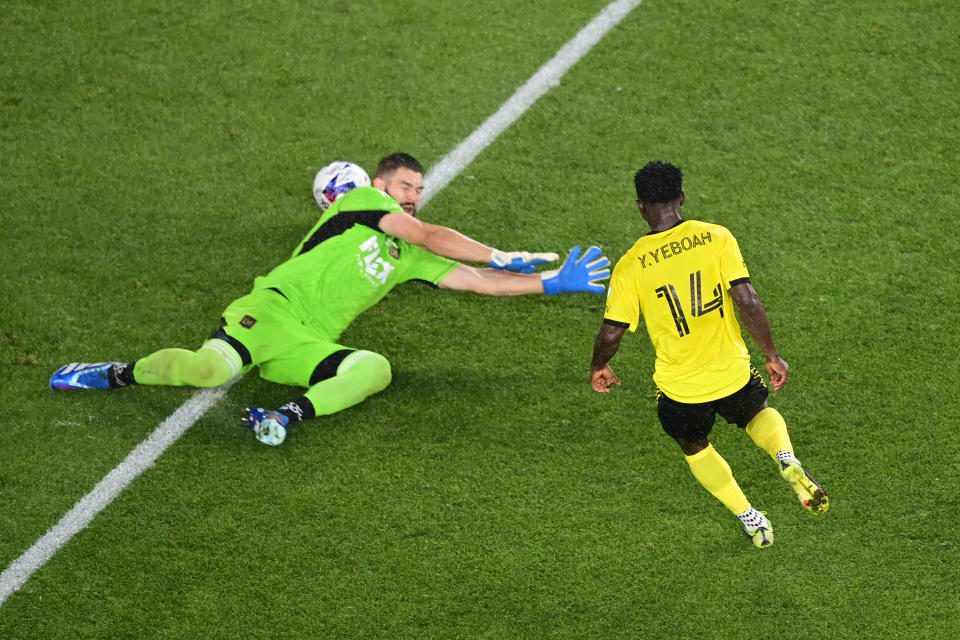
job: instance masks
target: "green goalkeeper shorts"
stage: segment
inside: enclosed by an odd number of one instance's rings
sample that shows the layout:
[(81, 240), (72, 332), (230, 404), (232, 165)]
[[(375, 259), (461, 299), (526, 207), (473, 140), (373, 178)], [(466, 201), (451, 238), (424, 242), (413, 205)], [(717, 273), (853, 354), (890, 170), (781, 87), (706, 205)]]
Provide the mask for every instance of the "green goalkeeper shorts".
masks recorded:
[(265, 289), (254, 291), (230, 304), (223, 313), (222, 326), (212, 337), (226, 340), (238, 353), (245, 366), (253, 365), (259, 367), (261, 378), (278, 383), (309, 388), (316, 380), (315, 373), (323, 363), (340, 352), (349, 353), (352, 349), (336, 343), (330, 338), (307, 326), (293, 314), (289, 301), (278, 290)]

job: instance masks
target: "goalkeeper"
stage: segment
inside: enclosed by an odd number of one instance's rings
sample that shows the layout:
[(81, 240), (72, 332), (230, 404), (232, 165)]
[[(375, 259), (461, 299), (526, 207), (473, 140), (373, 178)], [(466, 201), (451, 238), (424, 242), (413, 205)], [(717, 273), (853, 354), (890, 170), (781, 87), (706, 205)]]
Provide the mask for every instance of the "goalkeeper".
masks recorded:
[[(389, 361), (382, 354), (338, 344), (339, 337), (358, 316), (381, 300), (395, 285), (416, 279), (442, 288), (496, 296), (585, 292), (599, 294), (605, 292), (601, 282), (609, 277), (609, 260), (594, 246), (581, 256), (579, 246), (572, 249), (559, 270), (533, 273), (535, 266), (558, 259), (551, 253), (502, 252), (447, 227), (422, 222), (414, 216), (423, 188), (423, 167), (409, 154), (397, 153), (381, 160), (371, 187), (356, 188), (335, 200), (297, 247), (290, 258), (256, 280), (250, 293), (232, 302), (223, 313), (219, 329), (196, 351), (169, 347), (131, 362), (70, 363), (58, 369), (50, 379), (52, 389), (114, 389), (134, 384), (215, 387), (256, 366), (265, 380), (305, 388), (305, 393), (276, 409), (247, 408), (242, 419), (260, 442), (275, 446), (281, 444), (291, 423), (333, 414), (359, 403), (390, 385), (392, 375)], [(487, 269), (464, 265), (459, 262), (487, 263)]]

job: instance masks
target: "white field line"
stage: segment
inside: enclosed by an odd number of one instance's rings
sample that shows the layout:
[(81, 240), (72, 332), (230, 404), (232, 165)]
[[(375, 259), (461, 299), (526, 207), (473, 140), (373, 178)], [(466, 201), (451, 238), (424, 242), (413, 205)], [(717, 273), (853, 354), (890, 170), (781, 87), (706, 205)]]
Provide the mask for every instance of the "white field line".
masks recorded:
[[(15, 592), (64, 545), (117, 497), (133, 480), (154, 463), (165, 450), (175, 442), (213, 406), (224, 397), (232, 383), (217, 388), (198, 392), (165, 420), (113, 470), (86, 495), (52, 528), (0, 574), (0, 606)], [(562, 76), (635, 8), (641, 4), (643, 0), (615, 0), (604, 9), (548, 62), (544, 65), (495, 113), (458, 146), (438, 162), (425, 178), (426, 189), (420, 203), (422, 207), (455, 178), (489, 145), (552, 87), (558, 85)]]
[(488, 146), (519, 118), (541, 97), (552, 88), (558, 85), (567, 71), (590, 51), (606, 34), (616, 26), (635, 8), (641, 4), (643, 0), (617, 0), (606, 7), (572, 39), (568, 42), (523, 85), (491, 116), (467, 138), (429, 171), (425, 178), (425, 187), (421, 202), (421, 207), (443, 189), (455, 178)]
[(117, 466), (109, 473), (86, 495), (53, 527), (0, 574), (0, 605), (26, 582), (35, 571), (41, 567), (76, 534), (86, 527), (93, 518), (116, 498), (124, 488), (155, 462), (160, 455), (194, 424), (215, 404), (225, 396), (232, 382), (218, 388), (203, 390), (194, 395), (166, 419)]

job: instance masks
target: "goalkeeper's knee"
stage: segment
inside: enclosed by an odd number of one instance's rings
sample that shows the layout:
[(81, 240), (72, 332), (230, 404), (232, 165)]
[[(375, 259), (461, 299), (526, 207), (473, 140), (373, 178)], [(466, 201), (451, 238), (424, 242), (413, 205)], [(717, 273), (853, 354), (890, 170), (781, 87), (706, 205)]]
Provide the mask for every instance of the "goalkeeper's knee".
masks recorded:
[(137, 360), (134, 370), (135, 381), (140, 384), (206, 387), (215, 387), (226, 383), (240, 372), (240, 358), (225, 342), (222, 346), (214, 344), (218, 341), (211, 340), (197, 351), (175, 348), (164, 349)]
[(392, 382), (392, 370), (389, 360), (379, 353), (364, 350), (360, 350), (352, 353), (344, 359), (338, 369), (337, 376), (349, 375), (352, 380), (369, 396), (384, 390)]
[(188, 383), (190, 386), (203, 387), (217, 387), (230, 381), (237, 373), (231, 365), (224, 359), (223, 355), (212, 349), (203, 347), (197, 351), (192, 366), (186, 369), (185, 373), (190, 379)]
[(390, 363), (385, 357), (377, 353), (363, 350), (353, 352), (346, 356), (339, 365), (335, 375), (315, 384), (304, 393), (313, 406), (315, 415), (331, 415), (361, 402), (384, 389), (391, 383), (392, 375)]

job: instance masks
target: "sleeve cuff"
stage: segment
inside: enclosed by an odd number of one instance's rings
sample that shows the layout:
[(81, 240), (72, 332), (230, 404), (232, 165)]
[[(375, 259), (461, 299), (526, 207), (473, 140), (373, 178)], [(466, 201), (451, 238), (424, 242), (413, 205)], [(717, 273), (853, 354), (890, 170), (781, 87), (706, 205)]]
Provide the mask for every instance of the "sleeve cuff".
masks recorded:
[(614, 326), (622, 328), (629, 328), (630, 324), (626, 322), (617, 321), (612, 319), (604, 318), (603, 320), (603, 324)]

